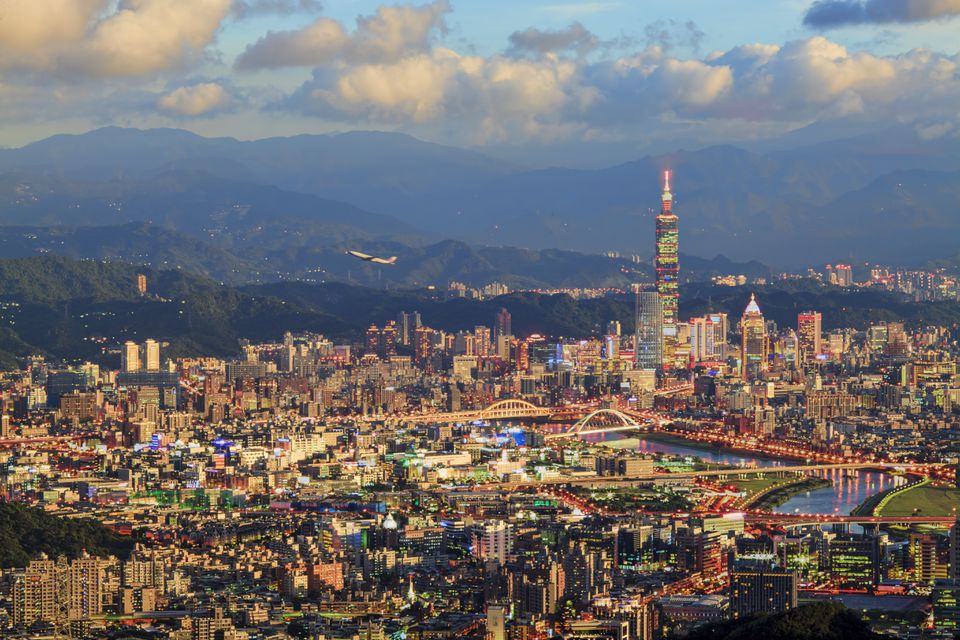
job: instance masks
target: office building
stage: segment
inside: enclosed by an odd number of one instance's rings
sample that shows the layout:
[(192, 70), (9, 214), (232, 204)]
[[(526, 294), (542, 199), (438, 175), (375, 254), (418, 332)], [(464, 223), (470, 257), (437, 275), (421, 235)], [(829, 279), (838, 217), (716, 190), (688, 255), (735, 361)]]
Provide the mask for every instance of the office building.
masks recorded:
[(512, 336), (512, 317), (509, 311), (505, 308), (501, 308), (497, 313), (495, 317), (494, 331), (493, 336), (495, 340), (501, 336)]
[(938, 580), (933, 588), (931, 596), (934, 628), (938, 630), (956, 630), (960, 625), (960, 583), (950, 580)]
[(750, 567), (733, 569), (730, 574), (730, 610), (732, 617), (736, 619), (748, 616), (754, 613), (778, 613), (797, 607), (797, 585), (796, 574), (792, 571), (786, 571), (775, 568)]
[(862, 535), (849, 535), (829, 540), (827, 551), (829, 560), (828, 565), (835, 584), (842, 588), (869, 589), (878, 583), (880, 575), (881, 555), (879, 540), (874, 536)]
[(144, 344), (143, 347), (144, 358), (143, 363), (144, 368), (149, 371), (160, 371), (160, 347), (159, 343), (152, 339), (147, 339)]
[(751, 294), (751, 299), (745, 309), (740, 323), (741, 341), (741, 351), (740, 355), (742, 376), (744, 380), (752, 380), (761, 376), (768, 369), (768, 338), (765, 320), (753, 294)]
[(655, 259), (656, 287), (660, 298), (662, 319), (662, 361), (664, 368), (672, 368), (676, 365), (675, 356), (677, 345), (677, 329), (679, 298), (678, 219), (672, 210), (672, 194), (670, 190), (670, 171), (665, 171), (664, 176), (664, 186), (661, 211), (656, 220), (656, 244)]
[(134, 341), (128, 341), (123, 344), (121, 351), (121, 371), (126, 372), (138, 371), (141, 369), (140, 356), (140, 347)]
[(808, 311), (798, 314), (797, 326), (797, 346), (799, 365), (808, 367), (817, 363), (819, 357), (822, 353), (821, 339), (822, 335), (822, 317), (820, 313), (815, 311)]
[(634, 360), (636, 369), (653, 370), (660, 370), (663, 365), (663, 330), (662, 301), (658, 292), (648, 292), (636, 290), (635, 307), (636, 320), (635, 339), (635, 353)]

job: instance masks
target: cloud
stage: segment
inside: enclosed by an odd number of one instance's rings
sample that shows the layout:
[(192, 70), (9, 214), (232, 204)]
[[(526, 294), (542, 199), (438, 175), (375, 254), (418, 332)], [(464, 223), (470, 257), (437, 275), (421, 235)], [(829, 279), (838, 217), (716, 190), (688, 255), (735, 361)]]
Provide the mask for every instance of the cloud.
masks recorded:
[(231, 0), (122, 0), (118, 3), (102, 0), (0, 0), (0, 68), (34, 71), (85, 77), (128, 76), (149, 74), (173, 69), (198, 59), (211, 42), (231, 6)]
[(318, 0), (235, 0), (232, 11), (239, 20), (260, 15), (269, 14), (289, 15), (299, 13), (317, 13), (323, 9), (323, 4)]
[(960, 0), (818, 0), (807, 10), (803, 21), (806, 26), (823, 29), (860, 24), (913, 23), (954, 17), (960, 14)]
[(685, 48), (695, 54), (699, 53), (700, 46), (705, 34), (692, 20), (681, 22), (672, 19), (670, 20), (660, 20), (646, 25), (644, 32), (648, 48), (656, 46), (665, 51), (670, 51), (676, 48)]
[(166, 113), (177, 116), (196, 117), (222, 111), (234, 104), (234, 98), (221, 84), (214, 82), (208, 82), (180, 87), (160, 97), (157, 102), (157, 108)]
[(327, 18), (320, 18), (302, 29), (269, 33), (247, 47), (234, 64), (239, 69), (257, 69), (300, 66), (316, 66), (338, 60), (348, 63), (375, 63), (388, 62), (427, 51), (436, 32), (445, 31), (444, 16), (451, 10), (447, 0), (436, 0), (429, 4), (417, 6), (410, 5), (380, 6), (374, 15), (357, 18), (355, 30), (349, 34), (340, 22)]
[(559, 52), (572, 51), (580, 55), (584, 55), (597, 48), (600, 44), (599, 38), (587, 29), (579, 22), (573, 22), (567, 27), (560, 30), (548, 31), (531, 28), (521, 31), (516, 31), (509, 36), (510, 50), (512, 54), (522, 54), (531, 53), (537, 55), (542, 55)]
[(880, 56), (851, 50), (820, 36), (782, 45), (750, 44), (696, 58), (675, 57), (658, 45), (635, 54), (590, 62), (582, 58), (565, 59), (549, 51), (533, 58), (467, 56), (440, 48), (387, 62), (326, 65), (314, 70), (313, 78), (280, 104), (281, 108), (344, 123), (423, 127), (430, 125), (448, 131), (470, 131), (472, 142), (584, 132), (615, 134), (627, 128), (656, 127), (658, 122), (683, 120), (721, 128), (736, 126), (768, 131), (856, 114), (866, 118), (891, 120), (906, 112), (918, 117), (947, 114), (960, 98), (960, 58), (919, 49), (897, 56)]
[(361, 117), (380, 122), (426, 122), (444, 118), (468, 117), (487, 129), (495, 128), (495, 120), (502, 117), (515, 123), (521, 121), (528, 127), (543, 125), (550, 116), (572, 108), (577, 110), (588, 104), (594, 97), (588, 88), (579, 89), (573, 80), (578, 68), (573, 62), (554, 59), (544, 62), (498, 56), (490, 58), (462, 55), (447, 49), (437, 49), (432, 52), (406, 58), (396, 63), (360, 65), (341, 75), (331, 78), (321, 71), (315, 72), (314, 80), (301, 88), (287, 103), (289, 107), (319, 115)]
[(622, 2), (575, 2), (573, 3), (551, 4), (545, 6), (544, 9), (551, 13), (568, 17), (573, 17), (600, 13), (612, 10), (622, 6)]

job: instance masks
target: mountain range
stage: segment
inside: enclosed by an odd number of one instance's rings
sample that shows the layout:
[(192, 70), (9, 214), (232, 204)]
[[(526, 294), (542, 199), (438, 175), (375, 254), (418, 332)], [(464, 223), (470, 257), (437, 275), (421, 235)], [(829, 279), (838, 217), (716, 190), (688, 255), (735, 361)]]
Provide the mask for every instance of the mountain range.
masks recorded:
[[(362, 132), (245, 141), (201, 137), (184, 131), (106, 128), (79, 135), (60, 135), (16, 149), (0, 150), (0, 220), (5, 225), (100, 227), (140, 222), (163, 226), (257, 264), (262, 277), (292, 276), (308, 270), (343, 279), (343, 270), (333, 258), (349, 247), (412, 255), (444, 240), (463, 241), (480, 255), (488, 247), (517, 247), (527, 250), (557, 249), (584, 254), (620, 253), (649, 262), (663, 169), (674, 171), (674, 207), (680, 218), (682, 252), (696, 256), (727, 255), (737, 262), (761, 261), (774, 267), (802, 267), (837, 261), (909, 264), (952, 257), (960, 235), (960, 219), (955, 215), (960, 196), (960, 138), (927, 138), (904, 126), (852, 138), (760, 153), (725, 145), (648, 157), (600, 169), (530, 169), (473, 151), (424, 142), (398, 133)], [(443, 271), (416, 264), (397, 283), (416, 284)], [(505, 273), (520, 282), (545, 282), (527, 270)], [(483, 272), (482, 261), (466, 271)]]

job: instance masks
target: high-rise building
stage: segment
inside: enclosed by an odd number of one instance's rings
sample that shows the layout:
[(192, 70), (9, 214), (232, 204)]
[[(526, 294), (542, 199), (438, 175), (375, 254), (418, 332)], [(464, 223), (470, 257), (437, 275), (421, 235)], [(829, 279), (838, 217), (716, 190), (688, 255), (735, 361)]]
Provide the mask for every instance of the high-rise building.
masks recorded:
[(733, 618), (741, 618), (757, 612), (776, 613), (795, 608), (797, 604), (797, 581), (795, 572), (772, 568), (739, 568), (730, 572), (730, 610)]
[(88, 619), (102, 614), (105, 589), (105, 573), (106, 561), (85, 554), (69, 563), (62, 557), (55, 562), (44, 556), (31, 562), (22, 573), (15, 575), (12, 590), (13, 606), (12, 611), (15, 624), (26, 626), (38, 621), (59, 624), (69, 621)]
[(939, 630), (946, 629), (957, 629), (960, 625), (960, 583), (952, 580), (938, 580), (932, 591), (931, 597), (934, 627)]
[(85, 555), (71, 562), (68, 574), (68, 616), (70, 620), (88, 619), (103, 614), (105, 569), (103, 560)]
[(487, 357), (490, 355), (491, 345), (491, 333), (489, 327), (481, 326), (476, 326), (474, 332), (475, 342), (474, 346), (476, 355), (480, 357)]
[(665, 368), (675, 367), (675, 354), (677, 343), (677, 324), (679, 293), (678, 217), (672, 212), (672, 194), (670, 190), (670, 171), (665, 171), (664, 176), (664, 186), (661, 211), (656, 220), (656, 248), (655, 257), (656, 287), (660, 298), (662, 311), (662, 361)]
[(473, 555), (482, 560), (495, 560), (502, 565), (506, 563), (507, 557), (513, 550), (514, 536), (512, 525), (503, 521), (493, 521), (475, 525), (471, 533), (471, 546)]
[(494, 328), (494, 339), (498, 338), (501, 336), (512, 336), (512, 317), (509, 311), (505, 308), (501, 308), (496, 314)]
[(121, 371), (128, 372), (138, 371), (141, 369), (140, 354), (140, 347), (134, 341), (126, 341), (122, 347), (121, 354)]
[(415, 311), (410, 313), (404, 312), (400, 312), (396, 321), (399, 343), (405, 346), (409, 346), (413, 344), (415, 334), (416, 330), (422, 326), (421, 316), (419, 312)]
[(818, 357), (822, 352), (821, 340), (822, 332), (822, 317), (820, 312), (812, 311), (808, 311), (798, 314), (797, 336), (798, 340), (798, 358), (801, 365), (808, 366), (816, 363)]
[(841, 588), (870, 589), (878, 583), (880, 575), (881, 561), (881, 553), (879, 540), (876, 536), (862, 535), (846, 535), (829, 541), (827, 553), (828, 567), (835, 583)]
[(757, 378), (768, 369), (768, 338), (765, 320), (753, 294), (751, 294), (751, 299), (744, 311), (740, 324), (741, 338), (741, 372), (744, 380), (752, 380)]
[(147, 276), (144, 274), (137, 274), (137, 285), (138, 295), (142, 296), (146, 295), (147, 291)]
[(721, 360), (724, 356), (724, 345), (726, 344), (727, 320), (726, 313), (708, 314), (701, 317), (691, 318), (688, 324), (689, 330), (690, 352), (691, 358), (694, 362)]
[(486, 616), (486, 640), (506, 640), (506, 620), (508, 616), (509, 610), (507, 606), (498, 604), (488, 604)]
[(14, 624), (25, 627), (39, 621), (57, 624), (66, 621), (66, 604), (65, 600), (67, 587), (65, 580), (65, 566), (63, 562), (56, 562), (41, 555), (40, 559), (31, 561), (22, 573), (15, 574), (11, 592), (12, 604), (12, 616)]
[(144, 356), (144, 360), (143, 364), (145, 369), (149, 371), (160, 371), (160, 347), (159, 343), (152, 339), (147, 339), (143, 346)]
[(635, 320), (635, 355), (634, 360), (636, 369), (660, 370), (663, 365), (663, 318), (661, 302), (661, 298), (658, 292), (647, 292), (638, 290), (636, 291)]

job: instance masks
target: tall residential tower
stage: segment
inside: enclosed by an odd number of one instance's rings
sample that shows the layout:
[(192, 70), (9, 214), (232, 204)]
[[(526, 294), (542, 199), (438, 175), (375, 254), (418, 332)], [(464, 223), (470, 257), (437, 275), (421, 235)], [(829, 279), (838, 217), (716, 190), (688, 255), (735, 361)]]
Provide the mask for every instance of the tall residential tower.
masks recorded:
[(679, 293), (678, 218), (672, 211), (672, 195), (670, 189), (670, 171), (665, 171), (664, 176), (664, 186), (661, 211), (656, 220), (656, 254), (655, 258), (656, 286), (661, 303), (663, 340), (662, 359), (664, 368), (671, 368), (675, 366), (678, 331), (677, 324)]

